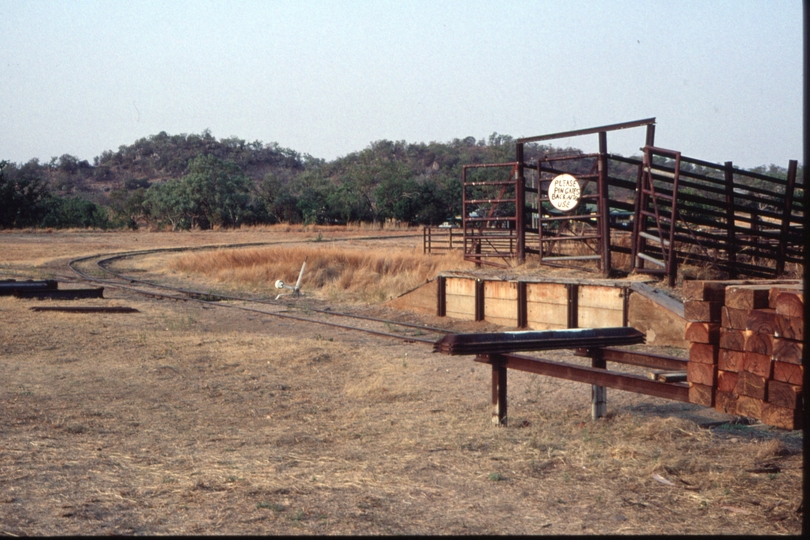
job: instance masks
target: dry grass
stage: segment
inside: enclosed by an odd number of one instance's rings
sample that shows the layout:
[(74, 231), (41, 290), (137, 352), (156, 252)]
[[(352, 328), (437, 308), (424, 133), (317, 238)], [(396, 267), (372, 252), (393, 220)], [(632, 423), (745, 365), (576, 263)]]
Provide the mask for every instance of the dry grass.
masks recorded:
[[(510, 425), (503, 429), (490, 424), (488, 369), (465, 358), (447, 358), (430, 353), (430, 348), (276, 320), (252, 320), (244, 314), (192, 305), (135, 298), (94, 299), (86, 303), (134, 305), (141, 313), (129, 315), (36, 314), (27, 309), (30, 302), (0, 297), (3, 386), (0, 390), (0, 531), (17, 535), (100, 534), (719, 534), (797, 533), (801, 522), (794, 511), (801, 497), (800, 435), (742, 426), (707, 431), (687, 416), (700, 413), (700, 408), (611, 390), (607, 419), (590, 421), (588, 386), (521, 373), (510, 373)], [(768, 462), (779, 465), (781, 472), (769, 475), (746, 472)]]
[[(133, 314), (77, 314), (30, 311), (35, 302), (0, 297), (0, 491), (0, 534), (26, 535), (341, 534), (555, 534), (800, 534), (802, 434), (765, 427), (727, 424), (710, 429), (698, 426), (712, 410), (609, 389), (607, 417), (594, 423), (589, 417), (590, 389), (587, 385), (519, 372), (509, 373), (509, 426), (504, 428), (490, 424), (490, 371), (467, 357), (446, 357), (431, 353), (429, 347), (198, 304), (151, 299), (107, 288), (105, 298), (80, 301), (86, 305), (128, 305), (140, 311)], [(145, 237), (124, 235), (105, 238), (119, 250), (139, 248)], [(562, 352), (542, 356), (574, 363), (587, 361)], [(71, 244), (71, 237), (54, 237), (42, 250)], [(207, 246), (218, 232), (197, 241)], [(89, 250), (76, 239), (76, 250)], [(479, 323), (464, 323), (463, 332)]]
[(368, 250), (327, 247), (294, 246), (284, 247), (225, 250), (186, 254), (172, 260), (168, 265), (173, 271), (204, 276), (222, 283), (240, 284), (255, 288), (265, 288), (279, 279), (293, 285), (296, 281), (302, 264), (306, 260), (306, 268), (302, 282), (302, 291), (336, 300), (353, 300), (365, 302), (382, 302), (408, 291), (426, 282), (442, 271), (457, 268), (462, 264), (461, 254), (457, 252), (440, 255), (423, 255), (420, 251), (391, 248)]

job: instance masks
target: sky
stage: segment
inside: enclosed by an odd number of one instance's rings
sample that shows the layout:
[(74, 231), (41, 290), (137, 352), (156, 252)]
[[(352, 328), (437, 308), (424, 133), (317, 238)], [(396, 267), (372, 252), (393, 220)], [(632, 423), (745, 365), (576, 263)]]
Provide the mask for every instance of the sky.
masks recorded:
[[(446, 142), (470, 136), (484, 140), (494, 133), (528, 137), (656, 117), (655, 146), (680, 151), (686, 156), (748, 168), (772, 163), (786, 168), (790, 159), (803, 160), (802, 2), (798, 0), (506, 0), (177, 1), (0, 0), (0, 159), (22, 164), (35, 157), (44, 163), (65, 153), (88, 160), (149, 135), (211, 132), (214, 137), (271, 143), (328, 161), (364, 149), (379, 139), (413, 143)], [(608, 133), (608, 151), (626, 156), (638, 153), (645, 140), (644, 127)], [(558, 140), (551, 144), (596, 151), (596, 135)]]

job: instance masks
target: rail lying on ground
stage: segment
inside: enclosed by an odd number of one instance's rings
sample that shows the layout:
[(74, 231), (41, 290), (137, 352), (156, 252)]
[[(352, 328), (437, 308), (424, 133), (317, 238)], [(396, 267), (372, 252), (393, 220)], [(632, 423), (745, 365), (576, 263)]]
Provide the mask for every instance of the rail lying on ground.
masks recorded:
[[(288, 308), (288, 304), (274, 300), (250, 298), (172, 287), (127, 276), (109, 269), (108, 266), (112, 261), (161, 252), (171, 252), (199, 250), (228, 247), (234, 248), (269, 244), (269, 243), (252, 243), (186, 248), (168, 248), (128, 252), (105, 255), (98, 254), (71, 260), (68, 264), (69, 268), (84, 280), (130, 291), (149, 296), (196, 302), (222, 307), (242, 310), (265, 315), (343, 329), (364, 332), (374, 335), (402, 340), (409, 342), (433, 343), (436, 337), (423, 337), (424, 332), (440, 335), (450, 333), (449, 330), (427, 326), (333, 311), (308, 308), (307, 311), (330, 317), (348, 318), (382, 324), (388, 329), (393, 325), (416, 330), (411, 335), (399, 334), (392, 332), (352, 326), (305, 316), (296, 315), (235, 304), (223, 304), (223, 300)], [(102, 279), (78, 268), (79, 264), (93, 261), (96, 260), (94, 268), (116, 279)], [(146, 290), (133, 285), (139, 285), (150, 289)]]

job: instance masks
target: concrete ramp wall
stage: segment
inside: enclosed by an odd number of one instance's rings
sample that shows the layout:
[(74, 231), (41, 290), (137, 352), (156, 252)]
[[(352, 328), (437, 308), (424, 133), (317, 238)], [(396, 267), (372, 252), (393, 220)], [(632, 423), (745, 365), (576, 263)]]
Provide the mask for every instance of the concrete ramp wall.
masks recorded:
[(540, 330), (572, 328), (595, 328), (621, 326), (632, 326), (646, 333), (648, 344), (686, 348), (687, 344), (683, 339), (686, 325), (682, 303), (643, 284), (610, 280), (584, 280), (562, 279), (555, 281), (502, 280), (453, 275), (442, 275), (421, 287), (387, 303), (393, 308), (469, 321), (487, 321), (508, 328)]

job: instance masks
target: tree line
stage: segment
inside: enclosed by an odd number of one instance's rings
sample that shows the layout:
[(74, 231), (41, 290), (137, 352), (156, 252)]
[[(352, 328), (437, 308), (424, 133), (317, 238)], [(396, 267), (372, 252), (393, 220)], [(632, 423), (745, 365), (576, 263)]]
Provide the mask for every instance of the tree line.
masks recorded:
[[(485, 140), (468, 137), (447, 142), (415, 143), (383, 140), (372, 143), (366, 148), (328, 162), (272, 143), (250, 142), (234, 137), (216, 140), (208, 130), (200, 134), (169, 135), (163, 132), (101, 154), (90, 162), (66, 154), (42, 164), (35, 158), (24, 164), (0, 161), (0, 228), (51, 227), (137, 228), (145, 225), (177, 230), (278, 223), (331, 224), (393, 220), (414, 225), (436, 225), (461, 212), (461, 171), (462, 165), (513, 161), (515, 142), (511, 136), (494, 133)], [(578, 150), (527, 143), (523, 151), (526, 161), (561, 152), (574, 152)]]

